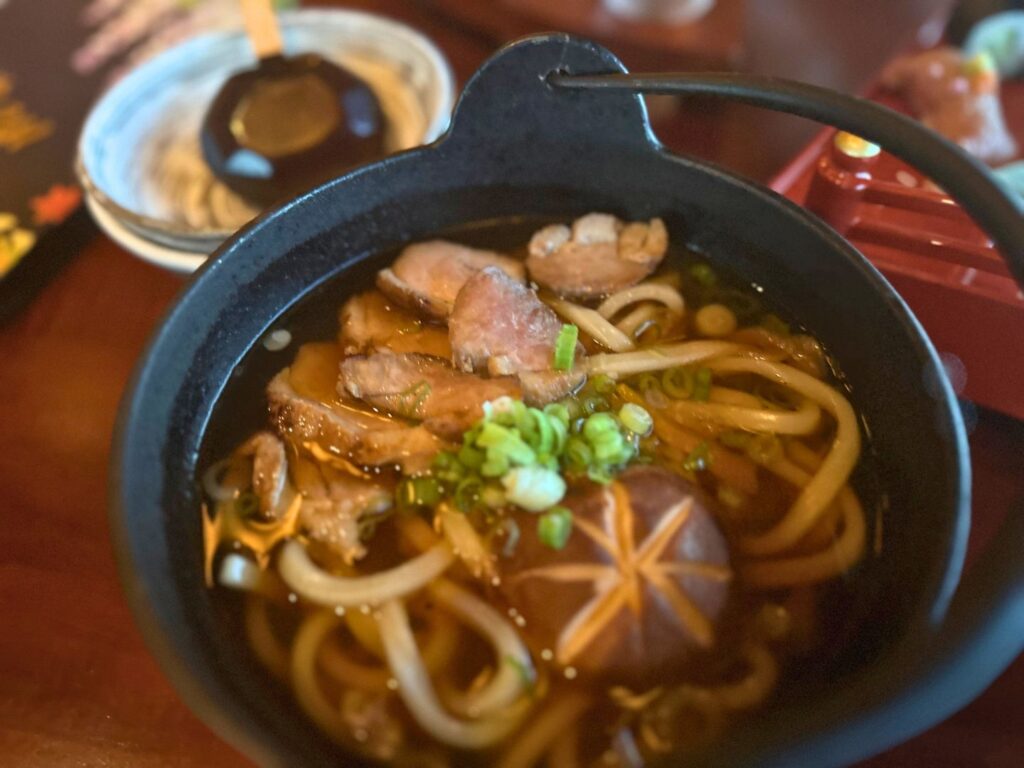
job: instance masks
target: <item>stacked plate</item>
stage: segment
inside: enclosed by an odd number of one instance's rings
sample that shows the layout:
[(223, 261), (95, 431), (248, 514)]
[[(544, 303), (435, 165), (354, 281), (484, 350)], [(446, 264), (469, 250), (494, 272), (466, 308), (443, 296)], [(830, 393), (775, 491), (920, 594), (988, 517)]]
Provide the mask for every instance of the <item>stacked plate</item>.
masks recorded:
[[(141, 258), (176, 272), (192, 272), (222, 241), (260, 212), (214, 178), (203, 160), (199, 139), (201, 122), (207, 106), (225, 80), (234, 72), (254, 66), (256, 62), (247, 38), (239, 31), (212, 33), (197, 37), (146, 62), (106, 92), (90, 113), (80, 137), (76, 167), (91, 214), (112, 239)], [(316, 52), (361, 77), (375, 92), (389, 121), (388, 148), (395, 152), (435, 140), (447, 127), (454, 96), (454, 82), (446, 59), (428, 39), (405, 25), (374, 15), (344, 10), (309, 10), (280, 14), (285, 53)]]

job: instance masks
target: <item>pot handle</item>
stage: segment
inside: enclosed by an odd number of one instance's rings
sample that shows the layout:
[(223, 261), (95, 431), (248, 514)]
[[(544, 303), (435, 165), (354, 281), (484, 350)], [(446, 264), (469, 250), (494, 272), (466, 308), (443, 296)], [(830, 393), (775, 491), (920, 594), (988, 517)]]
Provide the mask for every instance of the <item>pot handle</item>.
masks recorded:
[[(575, 91), (645, 93), (715, 97), (800, 116), (853, 133), (876, 144), (923, 172), (950, 194), (993, 240), (1018, 284), (1024, 288), (1024, 214), (1019, 204), (1005, 193), (988, 168), (952, 142), (925, 128), (914, 119), (877, 104), (817, 86), (775, 78), (729, 73), (693, 74), (624, 74), (580, 75), (563, 71), (550, 74), (547, 81), (556, 88)], [(1024, 649), (1024, 497), (1012, 506), (991, 544), (959, 585), (920, 679), (906, 692), (901, 712), (908, 717), (909, 734), (951, 714), (981, 693)]]
[(995, 243), (1015, 280), (1024, 290), (1024, 208), (1006, 194), (987, 167), (951, 141), (928, 129), (912, 118), (875, 103), (817, 86), (778, 78), (731, 73), (685, 74), (615, 74), (591, 75), (553, 71), (547, 81), (557, 88), (575, 91), (663, 94), (720, 98), (799, 116), (852, 133), (874, 143), (923, 172), (954, 198)]
[[(534, 157), (556, 138), (554, 157), (567, 145), (586, 151), (597, 139), (604, 148), (613, 143), (628, 149), (648, 150), (659, 144), (650, 129), (643, 100), (635, 93), (571, 93), (551, 87), (546, 80), (550, 73), (560, 71), (588, 74), (625, 73), (627, 69), (613, 53), (595, 43), (562, 33), (530, 36), (506, 45), (492, 56), (468, 81), (454, 109), (450, 128), (439, 144), (446, 150), (466, 157), (475, 173), (491, 172), (498, 181), (507, 180), (509, 171), (515, 171), (524, 154)], [(486, 163), (477, 162), (476, 154), (486, 155)]]

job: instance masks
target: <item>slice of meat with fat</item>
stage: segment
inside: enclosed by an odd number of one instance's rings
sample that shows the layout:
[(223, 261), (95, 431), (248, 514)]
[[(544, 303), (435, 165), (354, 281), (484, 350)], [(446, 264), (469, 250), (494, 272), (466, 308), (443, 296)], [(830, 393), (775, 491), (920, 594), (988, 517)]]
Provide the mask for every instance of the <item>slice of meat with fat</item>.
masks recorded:
[(299, 527), (319, 549), (329, 556), (350, 564), (367, 554), (362, 541), (362, 527), (390, 510), (393, 500), (392, 493), (382, 484), (300, 457), (295, 460), (293, 474), (296, 486), (303, 496), (299, 512)]
[(252, 458), (252, 489), (258, 500), (260, 517), (267, 521), (280, 519), (287, 505), (280, 503), (285, 495), (288, 473), (288, 465), (284, 443), (275, 435), (266, 431), (262, 431), (255, 434), (239, 447), (238, 454)]
[(503, 396), (521, 397), (521, 388), (514, 377), (484, 378), (457, 370), (447, 361), (440, 358), (416, 353), (394, 354), (390, 352), (380, 352), (366, 357), (348, 357), (342, 362), (339, 389), (376, 407), (398, 416), (423, 421), (427, 429), (447, 437), (457, 438), (481, 416), (483, 403)]
[(409, 310), (398, 305), (376, 290), (370, 290), (354, 296), (345, 303), (339, 313), (340, 328), (339, 339), (342, 349), (347, 354), (367, 353), (378, 350), (387, 349), (396, 352), (418, 352), (450, 359), (451, 353), (447, 330), (444, 326), (426, 322)]
[(422, 426), (409, 426), (391, 419), (338, 404), (331, 405), (299, 395), (289, 382), (289, 372), (286, 368), (273, 378), (266, 389), (271, 423), (278, 434), (299, 444), (311, 441), (330, 453), (349, 458), (356, 464), (366, 466), (399, 465), (407, 472), (414, 472), (428, 465), (435, 455), (446, 447), (446, 443)]
[(457, 295), (468, 279), (485, 267), (497, 267), (517, 282), (525, 283), (526, 269), (520, 261), (493, 251), (477, 249), (444, 240), (432, 240), (407, 246), (392, 265), (378, 273), (377, 286), (387, 296), (398, 303), (434, 318), (444, 319), (451, 313)]
[(560, 224), (551, 225), (536, 232), (529, 243), (529, 254), (526, 264), (530, 277), (538, 284), (566, 297), (581, 299), (597, 298), (633, 285), (652, 273), (662, 261), (668, 246), (667, 230), (661, 219), (655, 218), (647, 222), (624, 222), (609, 214), (591, 213), (576, 220), (571, 227)]
[[(449, 320), (449, 332), (455, 365), (463, 371), (485, 371), (492, 376), (519, 375), (524, 397), (529, 402), (540, 404), (561, 398), (573, 391), (583, 382), (584, 374), (578, 371), (560, 372), (552, 369), (556, 341), (563, 324), (552, 310), (540, 301), (535, 292), (511, 279), (497, 268), (486, 268), (468, 280), (457, 298), (454, 310)], [(577, 344), (577, 360), (583, 355), (582, 345)]]

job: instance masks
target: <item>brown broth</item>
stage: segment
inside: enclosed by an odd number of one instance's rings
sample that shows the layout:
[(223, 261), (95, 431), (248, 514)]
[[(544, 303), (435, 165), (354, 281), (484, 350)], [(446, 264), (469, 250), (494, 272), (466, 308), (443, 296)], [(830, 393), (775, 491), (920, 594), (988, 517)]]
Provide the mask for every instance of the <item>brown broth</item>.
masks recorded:
[[(719, 641), (714, 651), (695, 654), (677, 684), (710, 685), (732, 682), (739, 672), (736, 659), (766, 603), (784, 605), (789, 610), (793, 629), (791, 641), (774, 645), (782, 668), (781, 680), (759, 708), (790, 700), (799, 691), (823, 685), (841, 662), (843, 650), (857, 629), (862, 602), (857, 596), (857, 570), (816, 587), (756, 593), (735, 585), (719, 627)], [(272, 351), (257, 342), (239, 366), (223, 394), (205, 437), (200, 466), (205, 468), (226, 455), (248, 435), (266, 424), (264, 385), (279, 369), (291, 363), (298, 350), (301, 393), (322, 398), (334, 397), (327, 352), (318, 357), (302, 344), (331, 341), (337, 337), (337, 310), (348, 296), (371, 286), (374, 270), (394, 259), (394, 251), (320, 286), (275, 323), (271, 330), (288, 330), (293, 342), (284, 350)], [(770, 313), (800, 331), (792, 313), (771, 304), (771, 296), (716, 267), (718, 291), (697, 287), (683, 279), (688, 308), (725, 296), (744, 297), (740, 324), (754, 322)], [(478, 223), (443, 235), (469, 245), (524, 255), (524, 244), (535, 229), (548, 222), (535, 219)], [(867, 439), (851, 482), (863, 503), (868, 524), (869, 557), (875, 522), (884, 500), (870, 443)], [(391, 520), (380, 524), (370, 541), (370, 555), (359, 567), (367, 572), (399, 561), (411, 553), (400, 545)], [(453, 682), (458, 686), (469, 686), (479, 671), (487, 667), (490, 651), (483, 643), (462, 633), (452, 657), (459, 660), (461, 668)], [(611, 726), (635, 716), (606, 701), (588, 715), (588, 731), (608, 734)], [(768, 521), (778, 516), (796, 493), (759, 469), (769, 500), (764, 517)], [(588, 686), (587, 680), (567, 680), (564, 671), (545, 664), (534, 647), (535, 659), (541, 669), (539, 687), (554, 691)], [(228, 630), (244, 637), (241, 596), (224, 588), (217, 591)], [(404, 724), (412, 753), (437, 751), (436, 746), (397, 705), (388, 710)], [(715, 260), (673, 244), (660, 272), (685, 271), (693, 264)], [(283, 637), (293, 632), (303, 609), (300, 605), (274, 607), (275, 626)], [(455, 765), (489, 764), (495, 750), (474, 754), (442, 748)], [(703, 471), (695, 480), (712, 497), (718, 495), (719, 482)], [(834, 361), (828, 359), (830, 383), (842, 388), (842, 375)], [(428, 616), (433, 609), (428, 598), (419, 598), (419, 615)], [(598, 738), (583, 750), (597, 758), (603, 749)], [(352, 658), (364, 664), (374, 661), (364, 649), (357, 650)], [(726, 519), (721, 528), (729, 540), (738, 535)], [(493, 601), (497, 599), (492, 589), (475, 587), (480, 594)], [(729, 727), (756, 713), (735, 716)], [(694, 746), (705, 746), (699, 738)], [(637, 384), (636, 376), (626, 382)]]

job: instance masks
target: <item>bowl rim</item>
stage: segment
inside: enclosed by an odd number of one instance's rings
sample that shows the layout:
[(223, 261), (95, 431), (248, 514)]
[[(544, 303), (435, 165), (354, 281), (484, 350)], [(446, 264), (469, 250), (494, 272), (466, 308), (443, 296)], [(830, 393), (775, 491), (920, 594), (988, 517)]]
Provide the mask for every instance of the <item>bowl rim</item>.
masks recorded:
[[(473, 137), (469, 123), (460, 125), (458, 107), (452, 129), (439, 141), (348, 172), (305, 195), (257, 217), (218, 249), (218, 257), (207, 262), (170, 308), (154, 331), (125, 391), (119, 411), (110, 466), (110, 517), (119, 573), (134, 614), (149, 647), (188, 704), (233, 745), (269, 764), (277, 764), (286, 742), (259, 729), (252, 707), (224, 687), (227, 677), (206, 663), (194, 667), (190, 664), (195, 638), (186, 639), (169, 623), (171, 608), (153, 602), (145, 591), (155, 585), (141, 557), (139, 532), (132, 528), (131, 510), (140, 503), (132, 495), (131, 463), (139, 463), (142, 451), (154, 451), (146, 404), (167, 382), (161, 379), (157, 366), (182, 340), (191, 308), (207, 313), (218, 281), (236, 291), (240, 285), (259, 284), (258, 274), (239, 280), (238, 270), (254, 256), (262, 275), (275, 260), (303, 245), (294, 229), (293, 208), (318, 209), (317, 203), (331, 197), (335, 187), (365, 184), (361, 176), (402, 172), (408, 164), (425, 160), (429, 152), (448, 162), (460, 142)], [(907, 617), (906, 633), (888, 642), (873, 667), (856, 672), (855, 686), (832, 701), (814, 700), (822, 711), (814, 711), (796, 747), (784, 727), (780, 739), (767, 741), (768, 765), (788, 765), (779, 758), (793, 755), (795, 748), (806, 747), (820, 758), (830, 746), (841, 748), (840, 756), (801, 765), (836, 765), (868, 756), (911, 733), (935, 708), (927, 709), (914, 724), (900, 718), (910, 713), (895, 697), (905, 690), (926, 690), (928, 686), (908, 671), (911, 660), (928, 669), (920, 644), (943, 615), (960, 577), (970, 517), (970, 466), (966, 436), (954, 394), (942, 371), (936, 352), (920, 324), (886, 280), (852, 245), (808, 211), (760, 184), (708, 162), (674, 154), (661, 147), (645, 123), (630, 139), (645, 142), (646, 149), (663, 161), (692, 166), (755, 199), (836, 249), (891, 308), (898, 328), (917, 355), (925, 373), (938, 375), (932, 410), (944, 439), (939, 453), (949, 474), (948, 493), (942, 497), (942, 530), (949, 530), (922, 575), (922, 594)], [(857, 738), (856, 728), (883, 714), (889, 716), (874, 738)], [(255, 244), (270, 240), (278, 234), (290, 243), (273, 255), (262, 254)], [(459, 108), (467, 108), (476, 80), (507, 51), (496, 56), (466, 87)], [(303, 278), (303, 290), (290, 297), (282, 311), (294, 306), (315, 284)], [(956, 693), (931, 686), (935, 693)], [(332, 227), (346, 220), (336, 215)]]
[[(124, 90), (137, 89), (155, 66), (190, 57), (192, 51), (229, 39), (245, 37), (244, 29), (232, 27), (202, 32), (147, 59), (99, 96), (91, 107), (79, 133), (73, 165), (75, 175), (88, 196), (114, 219), (143, 239), (151, 241), (161, 247), (208, 256), (237, 230), (220, 228), (198, 228), (137, 212), (117, 202), (103, 190), (89, 169), (90, 145), (95, 139), (100, 120)], [(380, 14), (345, 8), (311, 8), (286, 11), (277, 14), (284, 33), (290, 28), (355, 22), (371, 25), (393, 36), (396, 42), (418, 50), (429, 64), (438, 87), (420, 144), (427, 144), (437, 139), (447, 127), (455, 100), (455, 77), (450, 64), (441, 49), (426, 35), (408, 24)]]

